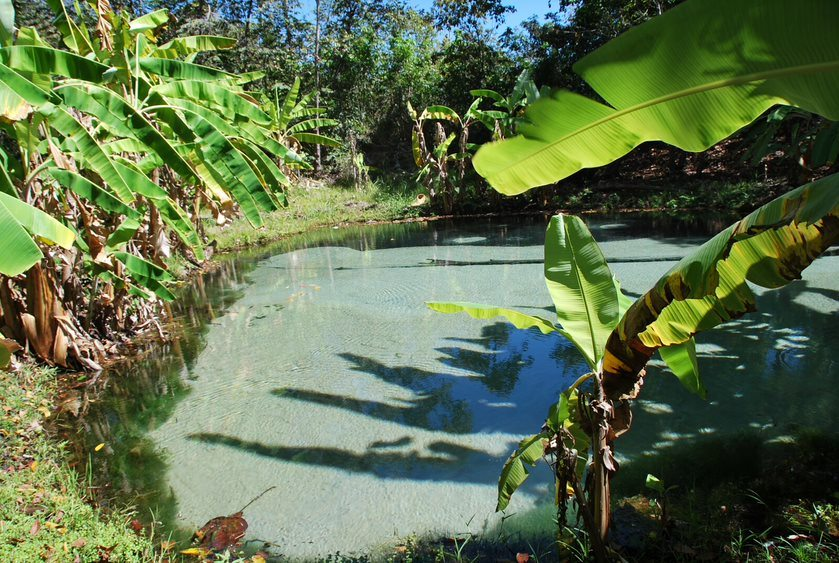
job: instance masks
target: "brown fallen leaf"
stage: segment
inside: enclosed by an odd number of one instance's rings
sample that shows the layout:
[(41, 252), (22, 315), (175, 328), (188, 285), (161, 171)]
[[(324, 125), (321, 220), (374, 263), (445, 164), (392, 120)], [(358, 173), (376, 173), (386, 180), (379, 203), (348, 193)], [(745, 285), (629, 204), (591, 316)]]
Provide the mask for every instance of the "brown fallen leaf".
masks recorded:
[(517, 553), (516, 558), (517, 563), (528, 563), (530, 560), (530, 554), (525, 552), (521, 552)]
[(75, 541), (71, 543), (71, 547), (78, 549), (82, 548), (87, 544), (87, 540), (84, 538), (80, 538)]
[(221, 552), (237, 544), (243, 537), (247, 529), (248, 525), (242, 515), (242, 512), (238, 512), (230, 516), (213, 518), (195, 533), (195, 538), (198, 539), (200, 547), (209, 549), (215, 552)]
[(35, 522), (30, 529), (29, 533), (33, 536), (37, 535), (40, 531), (41, 527), (40, 521), (35, 520)]

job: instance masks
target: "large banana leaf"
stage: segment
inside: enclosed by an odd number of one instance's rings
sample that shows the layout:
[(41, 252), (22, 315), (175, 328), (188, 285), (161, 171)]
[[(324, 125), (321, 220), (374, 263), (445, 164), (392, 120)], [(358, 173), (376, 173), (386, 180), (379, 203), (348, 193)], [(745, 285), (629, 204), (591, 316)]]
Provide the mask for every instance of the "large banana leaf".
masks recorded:
[(176, 234), (195, 254), (197, 259), (204, 260), (203, 245), (199, 236), (187, 214), (171, 199), (166, 191), (146, 177), (143, 173), (136, 169), (134, 163), (127, 162), (121, 163), (116, 161), (115, 165), (122, 175), (131, 186), (133, 191), (145, 197), (157, 208), (164, 223), (172, 229)]
[(293, 84), (287, 93), (282, 106), (277, 105), (276, 110), (277, 114), (276, 119), (276, 126), (278, 130), (283, 131), (287, 128), (292, 117), (292, 113), (296, 104), (301, 82), (299, 77), (296, 77)]
[(144, 57), (139, 58), (139, 66), (143, 71), (153, 74), (179, 80), (207, 80), (211, 81), (221, 79), (225, 79), (234, 80), (235, 76), (220, 70), (200, 65), (176, 60)]
[(20, 224), (4, 204), (0, 200), (0, 274), (8, 276), (16, 276), (27, 270), (42, 259), (43, 255), (28, 233)]
[(117, 197), (104, 188), (76, 173), (58, 168), (51, 167), (46, 171), (63, 186), (71, 190), (79, 196), (103, 210), (110, 213), (125, 215), (130, 218), (138, 219), (140, 215), (137, 211), (126, 205)]
[(94, 51), (89, 33), (78, 26), (68, 13), (64, 0), (46, 0), (56, 17), (53, 23), (61, 33), (63, 42), (75, 53), (84, 56), (89, 54)]
[(163, 282), (172, 281), (172, 277), (168, 272), (156, 265), (141, 258), (123, 251), (113, 252), (113, 256), (123, 264), (130, 275), (143, 287), (153, 292), (159, 297), (165, 301), (172, 301), (175, 297), (163, 284)]
[(11, 120), (17, 120), (13, 117), (15, 113), (9, 107), (18, 100), (36, 108), (52, 101), (57, 101), (57, 96), (42, 89), (6, 65), (0, 63), (0, 114), (6, 116)]
[(0, 192), (0, 275), (15, 276), (25, 271), (38, 262), (44, 256), (30, 236), (35, 236), (49, 243), (57, 244), (68, 249), (75, 239), (74, 233), (49, 215), (10, 195)]
[(141, 32), (155, 29), (169, 20), (169, 15), (167, 10), (163, 9), (159, 9), (134, 19), (129, 22), (129, 30), (133, 32)]
[(151, 122), (122, 97), (109, 89), (94, 85), (71, 85), (57, 90), (67, 105), (95, 116), (114, 131), (122, 131), (123, 136), (137, 139), (156, 152), (172, 169), (185, 178), (195, 177), (195, 173), (190, 165)]
[(500, 191), (509, 195), (561, 180), (580, 169), (604, 165), (620, 157), (645, 141), (659, 140), (689, 151), (702, 151), (740, 129), (775, 104), (790, 104), (835, 120), (839, 118), (839, 44), (834, 39), (835, 25), (839, 18), (839, 3), (832, 0), (802, 0), (793, 7), (787, 0), (706, 0), (686, 2), (613, 40), (579, 62), (574, 68), (610, 106), (562, 90), (529, 106), (516, 138), (484, 146), (474, 158), (475, 169)]
[(13, 4), (11, 0), (0, 0), (0, 46), (5, 46), (9, 45), (13, 42), (14, 34), (14, 30), (15, 12)]
[(231, 122), (236, 115), (263, 125), (271, 124), (271, 118), (259, 108), (257, 104), (250, 101), (238, 93), (230, 90), (217, 82), (211, 82), (204, 80), (179, 80), (166, 82), (153, 88), (156, 92), (168, 98), (185, 98), (202, 104), (227, 117)]
[(555, 305), (559, 323), (563, 328), (559, 331), (573, 343), (585, 358), (590, 367), (595, 368), (602, 356), (608, 336), (620, 319), (620, 286), (609, 268), (604, 256), (582, 220), (573, 216), (559, 215), (552, 218), (547, 231), (545, 247), (545, 280)]
[(604, 388), (611, 399), (634, 397), (641, 378), (641, 371), (657, 348), (684, 344), (695, 334), (754, 310), (755, 298), (746, 281), (768, 288), (776, 288), (800, 278), (802, 271), (817, 257), (839, 240), (839, 173), (792, 191), (763, 206), (725, 230), (681, 261), (658, 281), (656, 286), (635, 302), (609, 337), (603, 362)]
[(522, 440), (517, 449), (506, 462), (499, 479), (497, 504), (496, 511), (504, 510), (508, 505), (512, 495), (529, 476), (531, 467), (535, 466), (544, 454), (544, 446), (546, 439), (541, 433)]
[(48, 47), (25, 45), (17, 45), (0, 49), (0, 62), (14, 69), (18, 72), (26, 72), (51, 76), (56, 75), (97, 83), (103, 82), (105, 73), (110, 68), (100, 63), (69, 52)]

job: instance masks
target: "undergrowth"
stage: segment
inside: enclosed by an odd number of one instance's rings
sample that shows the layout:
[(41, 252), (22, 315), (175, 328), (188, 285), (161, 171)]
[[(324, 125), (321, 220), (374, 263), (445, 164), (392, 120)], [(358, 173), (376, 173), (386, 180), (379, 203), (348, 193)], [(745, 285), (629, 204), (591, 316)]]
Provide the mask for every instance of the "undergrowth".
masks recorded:
[(49, 369), (25, 365), (15, 373), (0, 371), (0, 433), (3, 443), (0, 462), (0, 561), (27, 563), (37, 561), (151, 561), (154, 557), (151, 542), (131, 531), (128, 512), (107, 513), (90, 505), (86, 489), (79, 477), (67, 464), (64, 445), (50, 436), (47, 429), (56, 409), (53, 402), (59, 388), (55, 372)]

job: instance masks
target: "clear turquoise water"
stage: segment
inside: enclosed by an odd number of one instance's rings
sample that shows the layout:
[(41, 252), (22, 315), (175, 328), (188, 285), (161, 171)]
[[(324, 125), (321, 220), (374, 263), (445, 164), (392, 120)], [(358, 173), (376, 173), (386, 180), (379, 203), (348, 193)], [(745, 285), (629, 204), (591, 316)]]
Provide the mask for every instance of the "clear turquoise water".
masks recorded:
[[(126, 378), (114, 377), (110, 400), (94, 414), (96, 439), (107, 440), (110, 474), (126, 492), (133, 491), (169, 525), (195, 530), (212, 517), (235, 512), (258, 493), (275, 486), (247, 511), (249, 537), (276, 544), (278, 552), (293, 558), (371, 550), (412, 534), (498, 533), (502, 518), (493, 512), (498, 472), (517, 441), (539, 429), (556, 394), (587, 370), (573, 348), (560, 339), (533, 331), (518, 331), (504, 323), (433, 313), (423, 305), (428, 300), (465, 300), (495, 304), (544, 315), (551, 305), (541, 274), (545, 220), (497, 219), (480, 222), (376, 227), (297, 240), (267, 257), (239, 258), (188, 292), (182, 312), (187, 330), (177, 342), (126, 368)], [(687, 393), (654, 362), (630, 433), (616, 443), (622, 466), (617, 487), (638, 493), (646, 470), (666, 475), (674, 459), (690, 459), (691, 449), (733, 437), (742, 453), (755, 444), (791, 441), (802, 428), (834, 429), (837, 419), (832, 399), (838, 367), (831, 348), (837, 334), (839, 256), (817, 260), (803, 280), (782, 291), (760, 295), (759, 313), (700, 337), (700, 367), (710, 394), (707, 402)], [(681, 257), (723, 224), (626, 217), (586, 219), (627, 292), (640, 294)], [(550, 536), (552, 482), (542, 466), (514, 499), (503, 525), (505, 533)]]

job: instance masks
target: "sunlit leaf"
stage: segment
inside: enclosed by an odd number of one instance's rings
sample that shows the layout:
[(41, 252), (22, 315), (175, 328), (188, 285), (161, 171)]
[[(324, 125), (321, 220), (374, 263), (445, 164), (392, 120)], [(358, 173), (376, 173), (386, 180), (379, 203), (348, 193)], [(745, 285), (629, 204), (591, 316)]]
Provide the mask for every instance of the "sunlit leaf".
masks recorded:
[(484, 320), (502, 317), (509, 321), (518, 329), (538, 328), (544, 334), (548, 334), (557, 330), (553, 323), (537, 316), (526, 315), (517, 311), (498, 307), (462, 302), (427, 302), (426, 305), (432, 310), (442, 313), (457, 313), (464, 312), (474, 318)]
[(512, 495), (524, 482), (529, 476), (532, 467), (543, 457), (545, 437), (541, 434), (537, 434), (521, 441), (518, 448), (510, 457), (505, 464), (499, 479), (496, 511), (504, 510), (508, 505)]
[(561, 90), (527, 108), (518, 137), (482, 147), (473, 161), (477, 171), (504, 194), (515, 194), (563, 179), (580, 169), (604, 165), (622, 156), (643, 142), (659, 140), (688, 151), (702, 151), (734, 133), (776, 104), (793, 105), (835, 120), (839, 117), (839, 103), (834, 93), (839, 89), (839, 44), (833, 40), (834, 22), (839, 21), (839, 4), (831, 1), (812, 1), (792, 18), (787, 0), (704, 0), (700, 2), (685, 2), (614, 39), (575, 65), (575, 69), (609, 105)]

